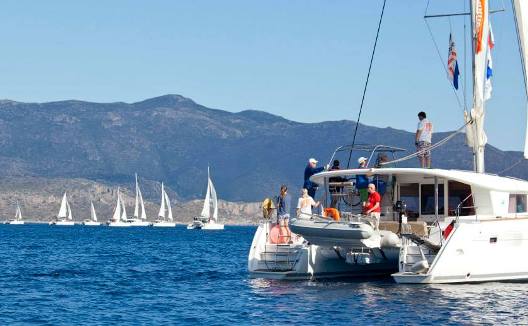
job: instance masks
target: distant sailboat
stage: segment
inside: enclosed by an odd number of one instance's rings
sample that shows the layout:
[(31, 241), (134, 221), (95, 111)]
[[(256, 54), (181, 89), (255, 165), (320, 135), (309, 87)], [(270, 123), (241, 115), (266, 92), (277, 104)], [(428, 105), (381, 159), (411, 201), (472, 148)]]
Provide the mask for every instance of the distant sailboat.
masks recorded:
[(62, 198), (60, 209), (56, 219), (50, 222), (49, 224), (52, 225), (68, 226), (72, 226), (74, 225), (72, 213), (70, 205), (68, 201), (66, 192), (65, 192)]
[(161, 187), (161, 201), (159, 213), (158, 212), (159, 219), (154, 222), (151, 226), (158, 227), (174, 227), (177, 225), (173, 221), (172, 209), (168, 195), (165, 190), (162, 182)]
[(142, 195), (139, 185), (137, 172), (135, 175), (135, 184), (136, 194), (135, 201), (134, 218), (126, 220), (133, 226), (147, 226), (151, 225), (147, 220), (147, 218)]
[(23, 225), (24, 223), (24, 221), (22, 219), (22, 215), (20, 207), (18, 201), (17, 202), (17, 206), (16, 210), (15, 217), (14, 219), (11, 219), (5, 222), (5, 224), (19, 225)]
[(85, 220), (83, 223), (83, 225), (92, 226), (98, 226), (102, 224), (99, 222), (98, 222), (95, 209), (92, 200), (90, 203), (90, 211), (91, 215), (89, 220)]
[(117, 195), (117, 200), (113, 215), (111, 219), (107, 222), (108, 226), (117, 227), (126, 227), (130, 226), (130, 223), (127, 223), (126, 218), (126, 211), (123, 203), (122, 202), (120, 191), (120, 189), (118, 186)]
[[(205, 198), (202, 211), (200, 216), (194, 218), (193, 222), (188, 225), (186, 229), (220, 230), (224, 230), (224, 225), (218, 223), (218, 205), (217, 194), (214, 185), (210, 176), (210, 172), (208, 167), (208, 184)], [(211, 216), (211, 206), (213, 212)]]

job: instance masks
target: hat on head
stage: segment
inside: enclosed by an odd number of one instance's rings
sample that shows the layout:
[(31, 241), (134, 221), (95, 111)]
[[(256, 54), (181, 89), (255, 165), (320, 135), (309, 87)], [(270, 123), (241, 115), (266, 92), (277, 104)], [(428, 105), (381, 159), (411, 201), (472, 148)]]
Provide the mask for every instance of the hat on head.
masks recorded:
[(360, 164), (367, 161), (367, 158), (363, 157), (359, 157), (361, 158), (358, 158), (358, 164)]
[(317, 164), (319, 162), (314, 158), (310, 158), (308, 161), (308, 162), (313, 164)]

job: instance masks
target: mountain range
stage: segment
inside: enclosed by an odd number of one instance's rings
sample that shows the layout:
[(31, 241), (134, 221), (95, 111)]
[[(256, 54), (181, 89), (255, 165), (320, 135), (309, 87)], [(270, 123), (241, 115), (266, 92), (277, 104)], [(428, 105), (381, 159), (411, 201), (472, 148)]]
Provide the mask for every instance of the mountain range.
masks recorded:
[[(233, 202), (256, 202), (277, 192), (280, 185), (287, 184), (295, 195), (302, 185), (304, 168), (308, 158), (315, 157), (326, 165), (336, 147), (351, 143), (355, 122), (345, 120), (314, 123), (300, 123), (260, 111), (250, 110), (234, 113), (205, 107), (179, 95), (166, 95), (134, 103), (95, 103), (72, 100), (43, 103), (25, 103), (6, 100), (0, 101), (0, 176), (7, 185), (12, 180), (67, 180), (72, 179), (85, 180), (112, 187), (119, 185), (132, 186), (135, 172), (146, 182), (164, 182), (171, 190), (172, 196), (180, 202), (202, 198), (205, 192), (208, 165), (220, 198)], [(397, 129), (372, 127), (360, 124), (356, 143), (384, 144), (405, 148), (408, 154), (414, 150), (413, 133)], [(472, 155), (464, 143), (464, 135), (460, 134), (433, 153), (433, 166), (445, 168), (472, 169)], [(504, 174), (528, 179), (528, 163), (523, 161), (521, 152), (503, 151), (488, 144), (486, 160), (487, 171), (495, 173), (508, 169)], [(146, 198), (155, 201), (159, 195), (154, 189)], [(436, 133), (433, 141), (446, 137), (449, 133)], [(418, 166), (415, 159), (403, 163), (403, 166)], [(55, 187), (53, 196), (60, 196), (61, 187)], [(65, 191), (71, 187), (65, 182), (60, 182)], [(364, 153), (355, 152), (352, 156), (353, 160)]]

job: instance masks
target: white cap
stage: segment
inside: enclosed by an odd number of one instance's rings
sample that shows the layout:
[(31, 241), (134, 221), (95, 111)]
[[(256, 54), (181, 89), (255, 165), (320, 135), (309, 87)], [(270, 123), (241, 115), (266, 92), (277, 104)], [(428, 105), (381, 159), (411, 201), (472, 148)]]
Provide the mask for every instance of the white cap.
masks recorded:
[(310, 158), (308, 161), (308, 162), (313, 164), (317, 164), (319, 162), (314, 158)]
[(358, 164), (360, 164), (365, 161), (367, 161), (367, 158), (363, 157), (359, 157), (361, 158), (358, 158)]

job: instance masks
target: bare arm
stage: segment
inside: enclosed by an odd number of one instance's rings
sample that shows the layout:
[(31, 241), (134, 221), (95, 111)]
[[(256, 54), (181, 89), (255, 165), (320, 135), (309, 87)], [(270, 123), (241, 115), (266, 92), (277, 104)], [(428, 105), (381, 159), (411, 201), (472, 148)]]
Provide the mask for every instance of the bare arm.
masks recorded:
[(423, 130), (417, 130), (416, 133), (415, 138), (415, 142), (419, 142), (418, 141), (420, 138), (422, 131)]
[(380, 207), (380, 206), (379, 202), (376, 202), (374, 206), (366, 212), (368, 214)]

